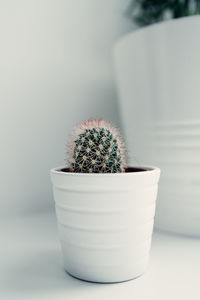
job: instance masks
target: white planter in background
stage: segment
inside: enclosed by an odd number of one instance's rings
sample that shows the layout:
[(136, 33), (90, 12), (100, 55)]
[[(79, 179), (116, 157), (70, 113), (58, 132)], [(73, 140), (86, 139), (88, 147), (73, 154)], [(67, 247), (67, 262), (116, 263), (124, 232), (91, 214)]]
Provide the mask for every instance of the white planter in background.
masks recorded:
[(200, 205), (200, 141), (200, 122), (194, 121), (188, 122), (173, 122), (162, 124), (158, 124), (154, 128), (154, 137), (155, 153), (159, 153), (157, 158), (157, 162), (163, 170), (163, 174), (159, 191), (159, 199), (157, 207), (156, 222), (160, 229), (187, 234), (194, 236), (200, 236), (200, 213), (199, 209)]
[[(119, 93), (122, 122), (130, 151), (131, 164), (136, 159), (140, 163), (160, 165), (164, 169), (160, 192), (158, 196), (158, 206), (156, 222), (156, 226), (161, 229), (182, 233), (200, 236), (200, 211), (195, 210), (192, 196), (194, 181), (200, 188), (199, 147), (198, 135), (200, 131), (198, 124), (200, 120), (200, 46), (200, 16), (194, 16), (169, 21), (147, 27), (133, 32), (120, 39), (115, 48), (115, 63)], [(180, 186), (187, 186), (188, 192), (188, 206), (182, 205), (182, 195)], [(195, 170), (191, 174), (186, 171), (188, 166), (190, 171)], [(200, 207), (200, 196), (196, 201)], [(173, 190), (173, 197), (173, 202), (171, 195)], [(178, 179), (179, 184), (175, 184)]]
[(60, 168), (51, 169), (51, 177), (53, 186), (59, 232), (64, 259), (64, 266), (66, 271), (72, 275), (81, 279), (96, 282), (119, 282), (135, 278), (141, 275), (145, 270), (147, 266), (151, 241), (154, 219), (157, 190), (157, 186), (160, 174), (160, 170), (156, 168), (138, 168), (139, 172), (133, 172), (114, 174), (92, 174), (63, 172)]

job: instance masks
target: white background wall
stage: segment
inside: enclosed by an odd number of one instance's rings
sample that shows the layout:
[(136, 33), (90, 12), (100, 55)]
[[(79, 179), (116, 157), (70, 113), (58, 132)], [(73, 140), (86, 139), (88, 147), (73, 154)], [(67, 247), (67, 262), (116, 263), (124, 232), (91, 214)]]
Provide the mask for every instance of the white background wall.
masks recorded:
[(1, 161), (0, 184), (0, 216), (19, 215), (52, 207), (53, 203), (49, 172), (49, 168), (64, 164), (65, 146), (69, 132), (76, 123), (87, 118), (97, 116), (107, 118), (118, 125), (118, 115), (112, 65), (112, 48), (114, 41), (133, 27), (123, 14), (128, 1), (118, 0), (23, 0), (0, 0), (0, 124), (0, 157)]

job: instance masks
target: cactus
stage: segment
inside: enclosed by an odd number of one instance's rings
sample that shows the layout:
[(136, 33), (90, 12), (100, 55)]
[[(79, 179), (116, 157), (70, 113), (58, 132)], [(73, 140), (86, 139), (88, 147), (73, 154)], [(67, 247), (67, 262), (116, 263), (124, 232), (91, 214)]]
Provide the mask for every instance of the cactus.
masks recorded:
[(69, 167), (72, 172), (89, 173), (115, 173), (124, 172), (126, 165), (126, 151), (125, 144), (118, 129), (112, 126), (110, 122), (100, 119), (92, 119), (84, 122), (76, 126), (71, 136), (69, 144), (68, 143), (67, 159)]

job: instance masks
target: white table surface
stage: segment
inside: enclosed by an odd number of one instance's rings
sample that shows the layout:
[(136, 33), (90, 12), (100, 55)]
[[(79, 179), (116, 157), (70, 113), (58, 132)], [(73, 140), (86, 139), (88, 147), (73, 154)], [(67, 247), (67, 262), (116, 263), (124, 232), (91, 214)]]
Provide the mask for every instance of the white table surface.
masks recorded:
[(196, 239), (155, 232), (153, 238), (150, 261), (148, 271), (142, 276), (134, 280), (127, 282), (115, 284), (98, 284), (81, 281), (74, 278), (65, 273), (62, 264), (62, 257), (57, 233), (56, 220), (54, 213), (41, 213), (19, 219), (10, 219), (2, 221), (0, 225), (0, 236), (1, 240), (0, 253), (0, 299), (27, 300), (31, 299), (38, 300), (42, 299), (55, 300), (65, 299), (74, 300), (72, 299), (88, 300), (109, 299), (122, 300), (131, 299), (141, 300), (145, 299), (152, 300), (196, 300), (200, 300), (200, 239)]

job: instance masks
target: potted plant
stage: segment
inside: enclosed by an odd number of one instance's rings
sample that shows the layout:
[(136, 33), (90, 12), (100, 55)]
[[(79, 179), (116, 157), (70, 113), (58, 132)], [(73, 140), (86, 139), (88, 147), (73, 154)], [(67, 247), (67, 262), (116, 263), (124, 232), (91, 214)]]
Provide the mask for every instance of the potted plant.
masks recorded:
[(154, 220), (155, 206), (160, 169), (152, 167), (132, 167), (126, 165), (126, 151), (125, 144), (118, 129), (112, 126), (107, 120), (93, 119), (84, 122), (76, 127), (70, 138), (68, 145), (67, 157), (68, 167), (53, 168), (51, 172), (58, 224), (65, 269), (69, 274), (81, 279), (96, 282), (118, 282), (136, 278), (144, 272), (147, 266)]
[[(200, 66), (200, 0), (171, 1), (141, 0), (134, 0), (128, 8), (128, 15), (140, 28), (121, 38), (115, 46), (114, 53), (119, 96), (120, 111), (127, 141), (130, 151), (131, 163), (135, 158), (143, 164), (150, 160), (155, 165), (159, 164), (164, 172), (159, 192), (156, 216), (156, 226), (160, 229), (181, 233), (200, 236), (200, 214), (193, 207), (192, 202), (198, 202), (198, 196), (200, 189), (194, 192), (193, 183), (197, 182), (200, 187), (200, 182), (196, 171), (199, 167), (199, 160), (197, 154), (200, 150), (198, 143), (200, 128), (200, 119), (199, 115), (200, 105), (200, 91), (199, 86)], [(181, 189), (183, 185), (186, 192)], [(181, 216), (177, 221), (177, 215)], [(187, 171), (191, 170), (190, 175)]]

